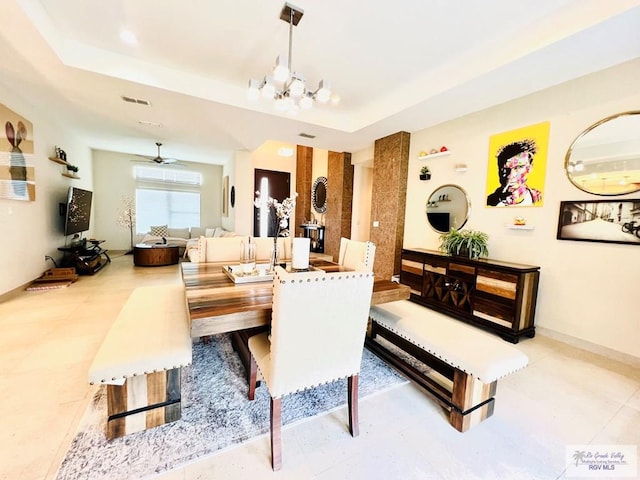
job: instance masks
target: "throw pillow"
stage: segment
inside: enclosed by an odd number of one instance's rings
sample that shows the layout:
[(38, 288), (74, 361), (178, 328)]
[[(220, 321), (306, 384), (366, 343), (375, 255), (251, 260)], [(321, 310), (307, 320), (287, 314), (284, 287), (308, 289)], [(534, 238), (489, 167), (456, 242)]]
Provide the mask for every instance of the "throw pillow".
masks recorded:
[(155, 236), (166, 237), (168, 236), (168, 226), (166, 225), (162, 225), (160, 226), (151, 226), (150, 229), (150, 234)]
[(206, 228), (205, 231), (205, 237), (214, 237), (215, 231), (217, 229), (213, 228)]

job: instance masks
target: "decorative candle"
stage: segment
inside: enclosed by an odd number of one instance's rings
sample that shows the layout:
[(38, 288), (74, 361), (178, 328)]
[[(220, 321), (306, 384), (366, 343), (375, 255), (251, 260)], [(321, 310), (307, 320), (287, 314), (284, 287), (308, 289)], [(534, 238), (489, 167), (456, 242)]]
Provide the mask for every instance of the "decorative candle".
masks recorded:
[(309, 267), (310, 238), (302, 237), (296, 237), (292, 239), (292, 269), (308, 269)]

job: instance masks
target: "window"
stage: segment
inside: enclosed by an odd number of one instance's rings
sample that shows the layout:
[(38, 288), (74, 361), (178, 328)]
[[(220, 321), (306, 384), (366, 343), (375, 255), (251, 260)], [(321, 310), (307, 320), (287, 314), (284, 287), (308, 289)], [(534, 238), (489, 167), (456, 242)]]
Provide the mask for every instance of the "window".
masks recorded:
[(174, 228), (181, 228), (195, 226), (200, 226), (200, 186), (203, 178), (199, 172), (183, 171), (175, 169), (151, 167), (135, 167), (136, 185), (136, 232), (141, 233), (148, 232), (151, 225), (167, 225)]

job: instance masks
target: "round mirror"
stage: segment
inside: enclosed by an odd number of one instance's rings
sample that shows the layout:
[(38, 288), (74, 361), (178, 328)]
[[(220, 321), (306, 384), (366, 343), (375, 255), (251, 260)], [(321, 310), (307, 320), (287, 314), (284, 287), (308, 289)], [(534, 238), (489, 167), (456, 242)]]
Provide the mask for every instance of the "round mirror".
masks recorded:
[(427, 218), (431, 226), (436, 232), (443, 233), (449, 232), (451, 229), (458, 230), (462, 228), (467, 221), (470, 213), (471, 205), (466, 191), (454, 184), (446, 184), (437, 188), (430, 196), (427, 202), (426, 207)]
[(588, 128), (578, 136), (570, 146), (565, 158), (565, 170), (570, 181), (578, 188), (586, 192), (598, 195), (621, 195), (640, 191), (640, 111), (630, 111), (608, 117), (601, 120)]
[(327, 177), (318, 177), (314, 182), (312, 186), (312, 204), (315, 211), (319, 213), (326, 213), (327, 207), (326, 203), (327, 199)]

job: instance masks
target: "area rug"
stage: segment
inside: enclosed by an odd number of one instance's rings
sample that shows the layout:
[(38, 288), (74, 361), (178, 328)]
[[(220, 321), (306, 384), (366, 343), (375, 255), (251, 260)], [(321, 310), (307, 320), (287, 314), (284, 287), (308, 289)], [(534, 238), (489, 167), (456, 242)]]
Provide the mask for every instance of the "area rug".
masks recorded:
[[(228, 447), (269, 432), (269, 396), (265, 386), (258, 387), (254, 401), (248, 401), (245, 371), (227, 335), (216, 335), (209, 344), (195, 344), (193, 350), (193, 364), (182, 371), (182, 418), (175, 422), (108, 441), (104, 434), (106, 415), (106, 387), (100, 387), (81, 421), (78, 431), (57, 474), (57, 480), (84, 479), (134, 479), (165, 471)], [(308, 391), (285, 397), (282, 403), (283, 425), (292, 424), (346, 405), (347, 399), (346, 380), (340, 380)], [(372, 353), (364, 349), (359, 386), (360, 399), (407, 382), (403, 378)]]

